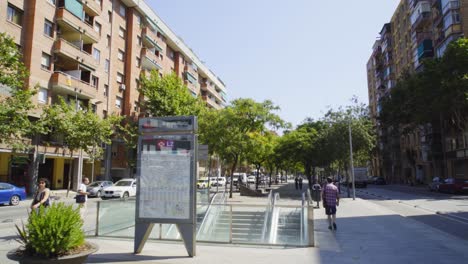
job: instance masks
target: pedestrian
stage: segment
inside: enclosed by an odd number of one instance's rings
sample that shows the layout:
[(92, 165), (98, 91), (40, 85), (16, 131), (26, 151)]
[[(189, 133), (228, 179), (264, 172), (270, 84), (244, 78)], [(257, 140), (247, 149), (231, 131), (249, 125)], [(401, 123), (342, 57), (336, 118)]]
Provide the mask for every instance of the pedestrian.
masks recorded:
[(336, 220), (336, 214), (337, 208), (336, 208), (339, 204), (339, 195), (337, 187), (332, 183), (333, 181), (331, 177), (327, 177), (327, 183), (324, 187), (322, 191), (322, 196), (323, 204), (328, 219), (329, 227), (328, 227), (331, 231), (333, 227), (334, 231), (335, 230), (337, 229)]
[(38, 182), (38, 188), (35, 194), (32, 202), (30, 207), (32, 210), (36, 210), (37, 213), (38, 211), (40, 206), (48, 207), (50, 204), (50, 196), (49, 183), (47, 179), (45, 178), (40, 178)]
[(295, 189), (298, 190), (299, 189), (299, 185), (297, 184), (299, 184), (299, 180), (297, 176), (295, 178)]
[(299, 189), (302, 190), (303, 182), (303, 178), (301, 177), (300, 176), (298, 182), (299, 180)]
[(86, 201), (87, 203), (87, 196), (88, 194), (86, 185), (90, 184), (89, 183), (89, 179), (86, 177), (85, 176), (82, 180), (82, 182), (79, 187), (77, 191), (76, 199), (76, 203), (79, 205), (81, 218), (84, 219), (86, 212), (87, 206)]

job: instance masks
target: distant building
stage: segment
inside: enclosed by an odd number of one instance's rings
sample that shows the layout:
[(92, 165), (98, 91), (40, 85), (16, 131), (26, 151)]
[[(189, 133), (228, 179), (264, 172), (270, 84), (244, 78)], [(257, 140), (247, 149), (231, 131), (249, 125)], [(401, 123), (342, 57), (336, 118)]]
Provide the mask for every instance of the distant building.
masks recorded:
[(401, 0), (391, 19), (390, 23), (385, 24), (380, 33), (379, 39), (375, 43), (370, 57), (367, 64), (367, 70), (370, 113), (378, 135), (378, 142), (372, 162), (372, 174), (385, 177), (388, 182), (399, 183), (426, 183), (436, 176), (441, 176), (461, 178), (468, 178), (468, 155), (464, 154), (468, 146), (468, 140), (464, 139), (463, 133), (453, 131), (444, 124), (444, 129), (447, 133), (441, 143), (440, 129), (436, 129), (429, 124), (422, 126), (411, 133), (401, 134), (395, 131), (384, 131), (379, 123), (378, 118), (381, 108), (380, 102), (389, 92), (403, 74), (412, 74), (423, 69), (422, 59), (443, 56), (449, 43), (459, 38), (468, 36), (468, 0)]

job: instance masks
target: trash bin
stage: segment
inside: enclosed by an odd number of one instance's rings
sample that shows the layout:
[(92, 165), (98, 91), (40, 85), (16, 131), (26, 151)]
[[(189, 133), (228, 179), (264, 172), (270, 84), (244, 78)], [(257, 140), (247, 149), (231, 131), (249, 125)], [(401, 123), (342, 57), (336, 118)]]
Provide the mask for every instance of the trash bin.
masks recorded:
[(312, 187), (312, 200), (316, 202), (317, 202), (317, 208), (320, 208), (319, 202), (321, 201), (321, 186), (318, 184), (314, 184)]
[(313, 201), (317, 201), (315, 202), (321, 201), (321, 190), (319, 189), (313, 189), (312, 192), (312, 197)]

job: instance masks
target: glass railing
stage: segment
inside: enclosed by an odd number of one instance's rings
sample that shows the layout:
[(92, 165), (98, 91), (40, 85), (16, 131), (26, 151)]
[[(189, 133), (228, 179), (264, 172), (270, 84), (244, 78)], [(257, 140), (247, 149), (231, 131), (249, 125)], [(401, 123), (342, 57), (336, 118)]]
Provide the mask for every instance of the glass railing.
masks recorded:
[[(223, 195), (219, 194), (212, 199), (219, 203), (197, 203), (197, 221), (196, 240), (206, 242), (243, 244), (309, 246), (314, 243), (309, 243), (310, 238), (309, 229), (312, 233), (314, 228), (308, 227), (312, 218), (312, 205), (305, 203), (300, 206), (277, 205), (279, 195), (271, 195), (267, 205), (225, 204)], [(96, 236), (134, 238), (135, 210), (135, 199), (128, 200), (100, 201), (98, 207), (98, 214), (96, 226)], [(176, 225), (166, 224), (155, 224), (149, 238), (157, 240), (181, 240), (180, 235)], [(204, 200), (205, 194), (198, 193), (200, 202)]]

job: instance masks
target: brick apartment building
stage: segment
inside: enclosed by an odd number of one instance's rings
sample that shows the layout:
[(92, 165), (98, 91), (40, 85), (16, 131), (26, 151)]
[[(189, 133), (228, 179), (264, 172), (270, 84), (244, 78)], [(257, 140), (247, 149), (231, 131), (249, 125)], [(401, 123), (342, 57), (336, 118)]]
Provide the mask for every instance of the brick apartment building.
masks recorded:
[[(5, 0), (0, 2), (0, 32), (5, 32), (13, 38), (22, 52), (24, 62), (30, 73), (27, 83), (30, 87), (39, 85), (39, 92), (33, 100), (39, 107), (57, 102), (59, 96), (68, 100), (76, 100), (83, 105), (91, 104), (93, 109), (101, 118), (113, 113), (128, 116), (139, 116), (139, 100), (144, 100), (137, 90), (141, 73), (147, 74), (150, 70), (157, 70), (161, 76), (174, 72), (181, 78), (194, 96), (201, 96), (209, 107), (220, 109), (226, 104), (226, 85), (209, 69), (200, 60), (193, 52), (156, 14), (143, 0)], [(102, 177), (111, 175), (116, 178), (125, 177), (132, 174), (127, 163), (124, 143), (114, 142), (107, 152), (108, 163), (97, 161), (93, 167), (87, 160), (87, 155), (83, 154), (84, 160), (77, 155), (70, 159), (67, 150), (62, 148), (58, 138), (56, 145), (49, 143), (55, 140), (48, 138), (49, 144), (40, 146), (38, 151), (45, 156), (44, 163), (39, 166), (39, 175), (48, 177), (53, 189), (63, 188), (67, 180), (69, 164), (74, 163), (73, 180), (75, 187), (80, 175)], [(27, 163), (24, 157), (11, 155), (11, 150), (4, 146), (0, 146), (0, 181), (8, 181), (21, 185), (26, 185)]]
[[(385, 24), (380, 33), (380, 37), (374, 44), (372, 54), (367, 64), (367, 71), (370, 113), (377, 131), (379, 141), (372, 162), (372, 174), (386, 178), (388, 182), (397, 183), (427, 183), (434, 177), (468, 178), (468, 134), (464, 132), (458, 132), (451, 129), (442, 121), (443, 130), (437, 129), (428, 124), (410, 133), (402, 134), (397, 131), (384, 131), (378, 122), (378, 116), (381, 109), (380, 100), (385, 97), (403, 74), (407, 73), (411, 74), (423, 70), (422, 60), (434, 57), (442, 57), (448, 45), (453, 41), (459, 38), (468, 36), (468, 0), (401, 0), (389, 23)], [(437, 131), (444, 131), (444, 137)]]

